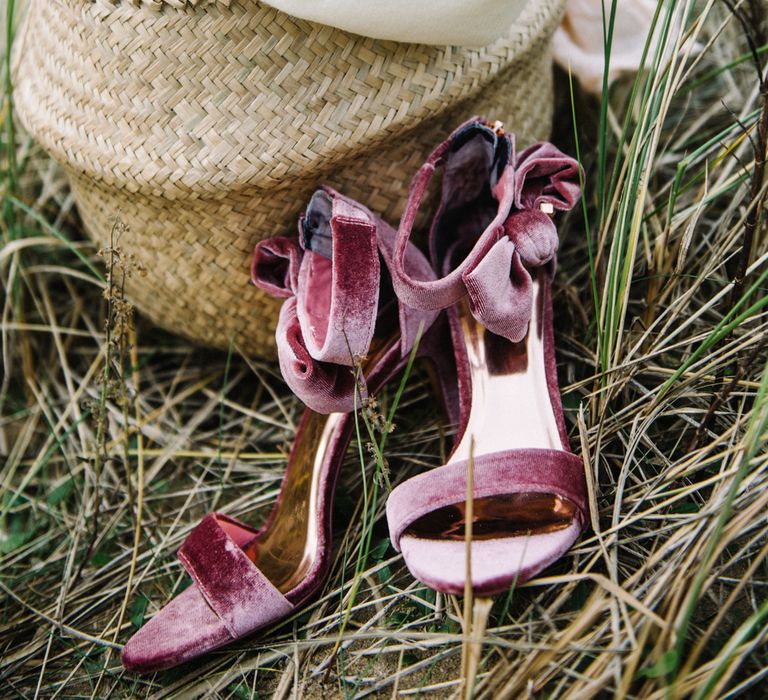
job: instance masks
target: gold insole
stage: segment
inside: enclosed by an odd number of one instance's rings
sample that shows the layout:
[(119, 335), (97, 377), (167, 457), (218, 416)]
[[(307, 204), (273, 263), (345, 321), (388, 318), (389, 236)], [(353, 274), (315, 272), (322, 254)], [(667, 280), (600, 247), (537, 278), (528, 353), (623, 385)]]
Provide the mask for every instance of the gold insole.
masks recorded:
[[(460, 320), (469, 366), (472, 395), (470, 414), (462, 439), (447, 463), (452, 463), (512, 449), (536, 448), (564, 450), (548, 390), (544, 350), (543, 316), (547, 281), (543, 268), (533, 280), (533, 306), (529, 332), (521, 342), (513, 343), (489, 332), (471, 315), (466, 300), (459, 303)], [(473, 504), (472, 538), (476, 540), (547, 533), (569, 527), (576, 513), (576, 507), (571, 501), (555, 493), (515, 493), (513, 483), (508, 493), (476, 499)], [(406, 529), (405, 534), (431, 539), (464, 539), (466, 531), (465, 505), (463, 501), (436, 510), (418, 519)]]
[[(552, 494), (532, 493), (515, 493), (506, 495), (480, 498), (473, 500), (472, 540), (482, 540), (533, 534), (542, 534), (564, 529), (570, 525), (576, 513), (574, 505), (567, 499)], [(434, 510), (418, 519), (406, 529), (405, 534), (427, 539), (464, 540), (467, 534), (466, 503), (462, 502)]]
[[(318, 527), (322, 526), (317, 516), (325, 473), (328, 467), (332, 438), (348, 414), (343, 413), (323, 414), (308, 412), (304, 420), (302, 430), (298, 432), (281, 490), (281, 500), (268, 528), (258, 540), (246, 547), (245, 552), (269, 581), (281, 592), (286, 593), (303, 581), (320, 556)], [(374, 341), (362, 370), (365, 376), (375, 367), (393, 344), (399, 342), (399, 337), (386, 342)]]

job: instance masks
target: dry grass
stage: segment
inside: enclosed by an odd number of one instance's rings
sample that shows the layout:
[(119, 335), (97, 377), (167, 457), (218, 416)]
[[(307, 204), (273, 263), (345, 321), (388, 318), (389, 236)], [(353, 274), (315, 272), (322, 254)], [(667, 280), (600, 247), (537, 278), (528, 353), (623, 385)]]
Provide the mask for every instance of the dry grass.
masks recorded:
[[(659, 57), (634, 94), (628, 85), (613, 90), (608, 110), (577, 93), (572, 112), (565, 78), (556, 138), (573, 153), (572, 113), (587, 174), (585, 209), (564, 220), (555, 306), (560, 378), (573, 445), (583, 447), (592, 491), (592, 529), (564, 559), (539, 578), (494, 601), (484, 640), (473, 697), (759, 697), (768, 675), (768, 537), (768, 400), (766, 179), (754, 161), (766, 108), (748, 38), (766, 66), (765, 16), (740, 24), (725, 3), (696, 3), (685, 22), (702, 50), (692, 55), (673, 26), (664, 41), (672, 60)], [(61, 174), (30, 141), (12, 130), (6, 95), (3, 129), (2, 382), (0, 389), (0, 611), (0, 694), (4, 697), (338, 697), (452, 696), (462, 687), (462, 603), (414, 583), (387, 541), (381, 491), (373, 510), (373, 541), (361, 579), (354, 581), (364, 523), (357, 449), (350, 448), (336, 504), (336, 562), (322, 598), (282, 626), (176, 670), (143, 679), (122, 672), (116, 647), (188, 582), (174, 552), (202, 513), (217, 508), (255, 524), (265, 517), (274, 499), (301, 407), (283, 386), (274, 366), (238, 354), (204, 351), (151, 326), (137, 314), (135, 330), (120, 293), (123, 269), (108, 250), (100, 257), (84, 237)], [(429, 381), (417, 371), (409, 380), (386, 451), (394, 482), (442, 461), (451, 437), (434, 412)], [(738, 3), (737, 12), (759, 11), (761, 3)], [(392, 388), (379, 397), (385, 408), (392, 399)], [(370, 484), (373, 463), (361, 467)], [(339, 634), (351, 601), (351, 620)]]

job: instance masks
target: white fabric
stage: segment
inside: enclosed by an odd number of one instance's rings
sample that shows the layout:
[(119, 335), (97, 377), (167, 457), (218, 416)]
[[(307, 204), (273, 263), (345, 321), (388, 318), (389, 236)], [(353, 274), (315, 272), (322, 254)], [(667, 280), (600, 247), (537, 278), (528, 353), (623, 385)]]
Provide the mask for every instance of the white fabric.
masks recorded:
[[(555, 60), (578, 79), (584, 89), (597, 94), (602, 92), (604, 61), (603, 23), (601, 2), (605, 3), (606, 22), (610, 19), (611, 0), (567, 0), (565, 18), (553, 36), (553, 52)], [(635, 72), (639, 69), (646, 40), (651, 26), (657, 3), (651, 0), (617, 0), (608, 79), (609, 83), (623, 74)]]
[(407, 42), (443, 45), (483, 46), (506, 34), (529, 0), (265, 0), (267, 4), (293, 16), (325, 24), (365, 36)]

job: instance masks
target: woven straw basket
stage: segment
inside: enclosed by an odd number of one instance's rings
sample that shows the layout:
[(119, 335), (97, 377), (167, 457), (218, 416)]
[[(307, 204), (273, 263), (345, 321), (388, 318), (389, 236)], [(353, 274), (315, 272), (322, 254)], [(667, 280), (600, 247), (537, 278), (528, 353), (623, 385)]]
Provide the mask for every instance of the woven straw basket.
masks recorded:
[(182, 0), (149, 6), (81, 0), (32, 0), (15, 48), (15, 103), (24, 127), (65, 167), (87, 232), (104, 246), (117, 215), (128, 228), (119, 241), (122, 249), (137, 256), (149, 273), (129, 280), (128, 295), (156, 323), (205, 344), (226, 348), (233, 340), (242, 351), (266, 357), (274, 356), (273, 329), (279, 304), (249, 284), (250, 255), (258, 239), (295, 230), (296, 218), (314, 188), (322, 181), (363, 202), (396, 224), (411, 176), (438, 142), (458, 124), (475, 113), (502, 120), (522, 144), (548, 136), (551, 120), (552, 88), (549, 40), (561, 16), (563, 0), (533, 0), (508, 35), (481, 49), (402, 44), (365, 38), (289, 16), (253, 0), (187, 5)]

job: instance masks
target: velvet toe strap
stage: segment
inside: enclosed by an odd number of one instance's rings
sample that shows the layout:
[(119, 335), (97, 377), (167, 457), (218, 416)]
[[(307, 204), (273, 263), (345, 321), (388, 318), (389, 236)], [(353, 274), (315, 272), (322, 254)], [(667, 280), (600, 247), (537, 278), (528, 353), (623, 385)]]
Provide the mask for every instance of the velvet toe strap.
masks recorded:
[(178, 553), (178, 557), (195, 582), (206, 601), (225, 626), (234, 640), (256, 629), (261, 628), (286, 617), (294, 607), (259, 570), (243, 551), (243, 547), (255, 538), (256, 532), (238, 521), (219, 513), (209, 513), (190, 533)]
[[(582, 527), (587, 524), (587, 502), (584, 469), (582, 459), (570, 452), (560, 450), (530, 448), (518, 449), (478, 456), (473, 459), (473, 499), (528, 493), (550, 494), (566, 498), (576, 507), (576, 515)], [(420, 474), (397, 486), (389, 496), (386, 507), (391, 540), (396, 549), (400, 550), (400, 538), (408, 527), (421, 517), (441, 508), (466, 502), (468, 461), (462, 460)]]
[[(472, 315), (489, 330), (514, 342), (519, 342), (526, 335), (532, 312), (532, 278), (530, 270), (554, 261), (558, 246), (558, 235), (550, 214), (572, 208), (578, 200), (580, 192), (580, 169), (578, 163), (549, 143), (535, 144), (515, 157), (513, 138), (476, 119), (463, 125), (438, 147), (413, 179), (408, 200), (398, 233), (395, 251), (393, 283), (398, 296), (411, 306), (420, 309), (443, 309), (466, 296)], [(402, 265), (418, 210), (438, 165), (444, 163), (443, 186), (460, 192), (465, 188), (464, 179), (478, 180), (467, 158), (460, 155), (460, 143), (467, 138), (468, 128), (480, 133), (495, 146), (497, 154), (490, 166), (498, 169), (498, 164), (507, 164), (490, 174), (488, 181), (497, 204), (494, 218), (481, 230), (469, 232), (472, 243), (470, 252), (441, 277), (434, 280), (411, 275)], [(443, 219), (453, 217), (458, 208), (451, 198), (445, 196), (430, 235), (432, 251), (451, 249), (451, 242), (439, 241)]]

